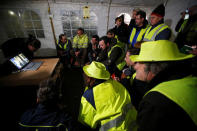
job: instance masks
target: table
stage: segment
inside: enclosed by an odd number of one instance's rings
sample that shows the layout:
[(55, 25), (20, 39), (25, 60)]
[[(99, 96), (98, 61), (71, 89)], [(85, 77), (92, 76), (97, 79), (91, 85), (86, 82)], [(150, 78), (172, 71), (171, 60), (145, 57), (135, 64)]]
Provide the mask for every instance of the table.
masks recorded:
[(49, 58), (45, 59), (35, 59), (31, 61), (43, 61), (42, 65), (35, 71), (29, 71), (14, 73), (6, 76), (0, 77), (0, 85), (3, 86), (34, 86), (39, 85), (40, 82), (44, 80), (50, 78), (48, 77), (52, 77), (54, 71), (59, 61), (59, 58)]
[(28, 71), (15, 73), (0, 77), (0, 90), (1, 88), (0, 97), (1, 109), (0, 114), (1, 118), (0, 119), (2, 122), (2, 126), (7, 130), (12, 130), (17, 131), (18, 129), (18, 122), (23, 112), (30, 108), (31, 108), (36, 105), (36, 92), (39, 87), (39, 83), (44, 80), (50, 78), (61, 81), (61, 75), (63, 68), (62, 64), (60, 64), (59, 59), (60, 58), (48, 58), (46, 59), (35, 59), (32, 61), (43, 61), (42, 65), (35, 71)]

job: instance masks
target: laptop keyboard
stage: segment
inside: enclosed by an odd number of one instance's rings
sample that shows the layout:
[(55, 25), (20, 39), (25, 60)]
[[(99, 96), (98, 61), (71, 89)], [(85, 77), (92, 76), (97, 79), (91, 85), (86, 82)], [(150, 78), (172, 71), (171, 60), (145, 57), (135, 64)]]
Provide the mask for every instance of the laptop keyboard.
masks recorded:
[(33, 67), (31, 68), (34, 70), (36, 70), (40, 67), (41, 63), (35, 63)]
[(31, 62), (31, 63), (28, 64), (25, 68), (25, 69), (29, 69), (33, 67), (35, 64)]
[(23, 70), (25, 71), (30, 70), (37, 70), (40, 66), (42, 63), (43, 62), (38, 62), (34, 63), (33, 62), (29, 63)]

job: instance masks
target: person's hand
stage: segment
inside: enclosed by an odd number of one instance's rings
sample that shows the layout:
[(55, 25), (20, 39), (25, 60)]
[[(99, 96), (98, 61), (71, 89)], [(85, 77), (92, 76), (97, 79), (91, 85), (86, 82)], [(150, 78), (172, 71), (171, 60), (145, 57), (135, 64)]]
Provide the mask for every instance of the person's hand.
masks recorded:
[(61, 56), (63, 56), (63, 51), (60, 51), (59, 49), (58, 54)]
[(86, 65), (84, 66), (89, 65), (92, 63), (88, 62), (84, 64)]
[(184, 19), (185, 17), (186, 12), (185, 11), (181, 13), (181, 19)]
[(81, 51), (77, 51), (76, 53), (75, 51), (75, 56), (77, 56), (78, 58), (78, 56), (80, 52)]
[(194, 50), (192, 50), (188, 53), (195, 55), (197, 55), (197, 45), (194, 45), (190, 47)]
[(96, 44), (93, 44), (92, 48), (93, 46), (93, 50), (94, 49), (98, 48), (96, 46)]
[(136, 42), (134, 45), (135, 48), (141, 48), (141, 44), (144, 42)]
[(191, 54), (196, 55), (197, 55), (197, 48), (196, 48), (191, 51), (190, 52)]
[(119, 81), (120, 81), (120, 78), (118, 77), (114, 77), (114, 80)]
[(193, 49), (197, 49), (197, 45), (193, 45), (192, 47)]
[(123, 72), (121, 75), (121, 79), (123, 79), (127, 77)]
[(115, 76), (115, 74), (112, 74), (111, 77), (113, 80), (120, 81), (120, 78)]
[(96, 54), (94, 53), (91, 55), (94, 57), (96, 57)]

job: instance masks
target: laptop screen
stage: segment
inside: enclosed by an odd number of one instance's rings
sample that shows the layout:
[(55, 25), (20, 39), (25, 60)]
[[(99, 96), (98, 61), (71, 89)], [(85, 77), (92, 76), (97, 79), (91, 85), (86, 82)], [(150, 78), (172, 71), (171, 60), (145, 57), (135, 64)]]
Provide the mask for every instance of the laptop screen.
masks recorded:
[(30, 62), (29, 61), (27, 57), (25, 56), (23, 55), (25, 54), (20, 53), (19, 56), (23, 61), (25, 61), (26, 64)]
[(18, 69), (22, 69), (28, 62), (29, 64), (29, 60), (21, 53), (16, 56), (10, 59), (10, 60)]

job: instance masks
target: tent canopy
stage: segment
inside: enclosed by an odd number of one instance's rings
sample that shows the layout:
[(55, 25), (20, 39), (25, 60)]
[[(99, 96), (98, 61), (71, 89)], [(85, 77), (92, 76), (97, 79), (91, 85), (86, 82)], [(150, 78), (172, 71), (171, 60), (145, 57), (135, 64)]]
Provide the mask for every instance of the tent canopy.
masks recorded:
[[(145, 7), (149, 6), (149, 7), (158, 5), (159, 4), (164, 3), (168, 0), (49, 0), (49, 2), (56, 3), (64, 3), (68, 2), (75, 3), (98, 3), (107, 4), (111, 2), (111, 4), (123, 5), (132, 6), (147, 6)], [(27, 2), (30, 0), (16, 0), (18, 1), (12, 0), (3, 1), (5, 0), (1, 1), (0, 2), (1, 4), (13, 1), (14, 2)], [(46, 2), (48, 0), (32, 0), (30, 1), (40, 2), (38, 1), (42, 2)]]

